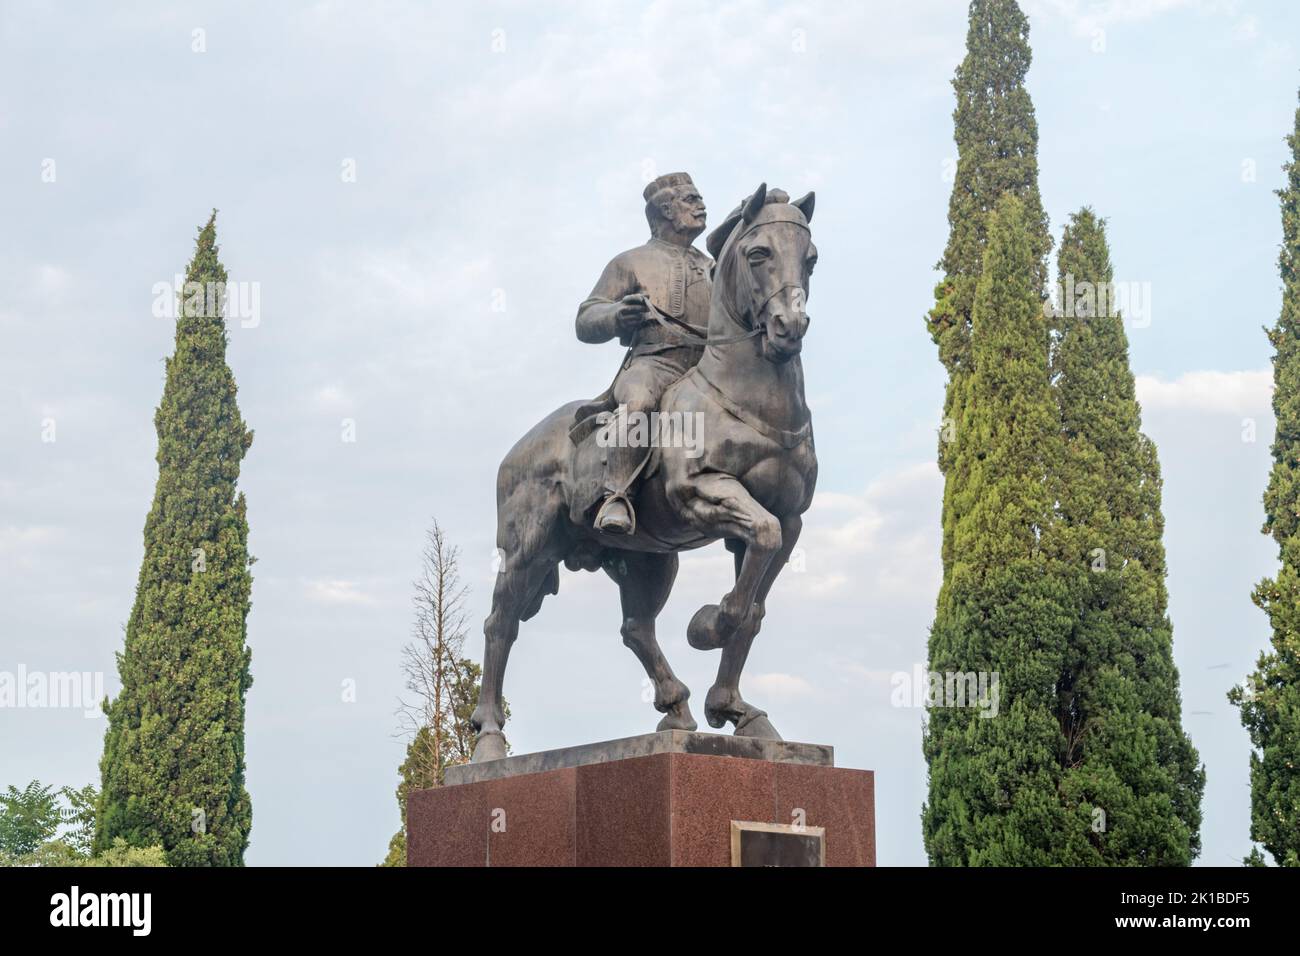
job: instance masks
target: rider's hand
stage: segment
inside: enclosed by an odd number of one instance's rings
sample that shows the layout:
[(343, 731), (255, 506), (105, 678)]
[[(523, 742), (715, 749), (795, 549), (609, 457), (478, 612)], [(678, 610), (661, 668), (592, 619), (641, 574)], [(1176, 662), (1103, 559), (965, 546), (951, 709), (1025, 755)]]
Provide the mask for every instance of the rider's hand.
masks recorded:
[(649, 317), (649, 300), (643, 293), (634, 293), (625, 296), (618, 302), (615, 317), (617, 327), (621, 334), (630, 334), (636, 331)]

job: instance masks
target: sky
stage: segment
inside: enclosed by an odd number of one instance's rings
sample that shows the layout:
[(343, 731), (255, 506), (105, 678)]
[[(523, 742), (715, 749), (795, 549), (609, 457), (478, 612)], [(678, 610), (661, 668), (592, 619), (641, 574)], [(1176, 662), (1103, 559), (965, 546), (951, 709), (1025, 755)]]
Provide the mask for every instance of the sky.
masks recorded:
[[(922, 866), (923, 708), (891, 706), (892, 676), (922, 666), (938, 588), (941, 480), (934, 462), (945, 375), (924, 325), (943, 248), (953, 161), (951, 76), (964, 51), (966, 4), (957, 0), (870, 2), (282, 3), (55, 5), (9, 0), (0, 16), (0, 672), (101, 674), (111, 696), (156, 477), (154, 415), (175, 330), (157, 311), (158, 289), (183, 270), (212, 208), (229, 278), (257, 291), (257, 311), (229, 324), (228, 357), (254, 441), (242, 467), (254, 564), (246, 762), (254, 815), (248, 864), (374, 865), (398, 825), (401, 665), (424, 532), (435, 518), (460, 549), (477, 657), (494, 573), (494, 471), (515, 439), (556, 406), (601, 392), (623, 353), (576, 341), (572, 318), (610, 257), (646, 240), (641, 188), (656, 173), (689, 170), (717, 221), (760, 183), (818, 197), (813, 229), (819, 253), (803, 359), (821, 466), (817, 494), (805, 521), (802, 565), (777, 580), (741, 686), (787, 739), (832, 744), (838, 765), (875, 770), (879, 864)], [(1250, 671), (1269, 631), (1249, 592), (1276, 564), (1276, 547), (1259, 531), (1272, 435), (1270, 349), (1263, 331), (1280, 309), (1278, 187), (1300, 86), (1300, 6), (1242, 0), (1025, 0), (1035, 61), (1027, 79), (1039, 125), (1040, 186), (1054, 234), (1084, 204), (1107, 218), (1116, 279), (1148, 291), (1149, 315), (1128, 325), (1143, 422), (1163, 461), (1170, 606), (1187, 729), (1207, 768), (1200, 864), (1233, 865), (1249, 850), (1249, 741), (1224, 694)], [(605, 576), (562, 571), (560, 590), (521, 631), (506, 678), (512, 750), (521, 753), (650, 732), (659, 716), (643, 696), (644, 671), (620, 640), (617, 592)], [(0, 708), (0, 785), (97, 783), (105, 720), (75, 707)], [(667, 657), (695, 695), (697, 719), (718, 658), (686, 646), (686, 621), (730, 586), (730, 558), (718, 545), (688, 555), (658, 628)]]

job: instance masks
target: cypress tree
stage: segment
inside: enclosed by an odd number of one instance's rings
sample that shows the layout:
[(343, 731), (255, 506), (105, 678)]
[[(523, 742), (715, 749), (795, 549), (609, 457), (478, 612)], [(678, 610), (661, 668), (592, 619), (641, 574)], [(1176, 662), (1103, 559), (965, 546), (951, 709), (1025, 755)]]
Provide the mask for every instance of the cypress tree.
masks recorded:
[(945, 251), (937, 267), (945, 273), (936, 290), (936, 306), (927, 318), (929, 327), (948, 372), (968, 369), (972, 358), (970, 341), (975, 290), (982, 271), (982, 255), (987, 241), (988, 215), (1002, 194), (1012, 192), (1024, 202), (1038, 288), (1044, 288), (1047, 276), (1046, 261), (1052, 242), (1038, 188), (1037, 127), (1032, 101), (1024, 84), (1032, 57), (1028, 42), (1029, 24), (1015, 0), (971, 0), (966, 54), (952, 81), (957, 103), (953, 114), (955, 139), (958, 154), (948, 213), (950, 232)]
[[(1066, 829), (1065, 812), (1058, 796), (1060, 732), (1054, 709), (1055, 684), (1064, 658), (1070, 625), (1069, 592), (1043, 541), (1055, 512), (1051, 482), (1059, 440), (1056, 409), (1048, 379), (1048, 337), (1043, 308), (1037, 211), (1011, 193), (1003, 193), (988, 221), (981, 279), (976, 286), (972, 312), (971, 372), (950, 460), (962, 483), (948, 487), (957, 507), (945, 512), (953, 546), (930, 639), (930, 669), (942, 675), (944, 696), (930, 712), (923, 746), (930, 768), (929, 798), (922, 814), (926, 850), (935, 865), (1044, 865), (1054, 862)], [(955, 674), (985, 674), (985, 692), (977, 707), (970, 706), (970, 688)], [(965, 688), (965, 705), (952, 691)]]
[[(937, 455), (944, 482), (941, 557), (945, 582), (950, 575), (953, 558), (953, 534), (968, 496), (961, 490), (967, 478), (956, 455), (956, 433), (962, 421), (974, 362), (971, 344), (975, 290), (981, 275), (989, 214), (1002, 194), (1011, 193), (1021, 198), (1029, 228), (1035, 288), (1045, 288), (1047, 254), (1052, 244), (1037, 185), (1037, 127), (1032, 103), (1024, 83), (1032, 58), (1028, 42), (1028, 22), (1015, 0), (971, 0), (965, 56), (952, 81), (956, 99), (953, 130), (958, 154), (948, 216), (950, 234), (938, 267), (944, 273), (935, 290), (936, 303), (925, 321), (948, 375)], [(935, 654), (932, 637), (930, 656)]]
[(1015, 0), (971, 0), (966, 55), (952, 79), (955, 94), (954, 135), (958, 153), (948, 215), (950, 234), (938, 268), (944, 273), (935, 290), (936, 303), (925, 321), (949, 377), (944, 404), (944, 423), (938, 448), (938, 463), (945, 480), (942, 557), (945, 576), (952, 560), (952, 529), (962, 475), (953, 472), (953, 433), (962, 419), (967, 377), (972, 368), (971, 333), (975, 288), (981, 274), (988, 216), (1002, 193), (1013, 193), (1023, 201), (1029, 226), (1037, 289), (1046, 286), (1046, 257), (1051, 248), (1051, 238), (1038, 189), (1037, 126), (1032, 102), (1024, 83), (1033, 56), (1028, 43), (1028, 22)]
[[(1278, 322), (1267, 332), (1273, 346), (1275, 437), (1272, 447), (1274, 463), (1264, 498), (1266, 518), (1262, 531), (1273, 536), (1279, 545), (1281, 565), (1275, 577), (1262, 580), (1251, 595), (1254, 601), (1268, 616), (1272, 632), (1270, 648), (1260, 655), (1254, 673), (1228, 696), (1237, 705), (1254, 748), (1250, 758), (1251, 794), (1251, 839), (1265, 848), (1279, 866), (1300, 866), (1300, 112), (1297, 108), (1294, 130), (1287, 140), (1291, 150), (1284, 187), (1278, 191), (1282, 209), (1283, 242), (1279, 256), (1284, 298)], [(1255, 849), (1246, 862), (1263, 864), (1262, 855)]]
[(1052, 374), (1063, 438), (1061, 463), (1055, 478), (1058, 517), (1050, 536), (1075, 603), (1075, 618), (1057, 688), (1056, 706), (1063, 738), (1061, 795), (1070, 825), (1058, 861), (1070, 865), (1188, 865), (1199, 850), (1200, 800), (1205, 779), (1195, 750), (1182, 730), (1177, 671), (1172, 660), (1172, 629), (1167, 614), (1159, 463), (1154, 444), (1142, 433), (1122, 316), (1115, 309), (1113, 274), (1103, 221), (1085, 207), (1065, 227), (1058, 259), (1060, 302), (1053, 314)]
[[(1043, 430), (1042, 411), (1051, 409), (1047, 380), (1047, 339), (1041, 311), (1051, 239), (1037, 184), (1037, 124), (1025, 80), (1031, 61), (1027, 20), (1015, 0), (971, 0), (966, 55), (955, 74), (954, 138), (959, 150), (949, 208), (949, 239), (937, 268), (943, 271), (926, 324), (948, 374), (937, 459), (945, 480), (942, 520), (943, 581), (929, 642), (930, 668), (940, 672), (994, 671), (1023, 634), (1017, 621), (1001, 647), (999, 627), (1012, 624), (1024, 607), (997, 607), (996, 589), (1008, 586), (1007, 601), (1034, 600), (1014, 587), (1016, 573), (1034, 577), (1033, 566), (1046, 560), (1036, 545), (1052, 509), (1050, 499), (1024, 503), (1024, 514), (1003, 514), (1007, 527), (984, 529), (1017, 554), (1015, 567), (980, 567), (986, 548), (966, 550), (983, 519), (997, 517), (998, 499), (1004, 480), (1027, 494), (1046, 481), (1047, 463), (1032, 456), (1050, 453), (1054, 436)], [(1020, 822), (1027, 822), (1028, 804), (1045, 800), (1046, 778), (1022, 788), (1012, 782), (1009, 770), (1021, 749), (1003, 730), (1011, 720), (1030, 733), (1022, 748), (1034, 757), (1024, 766), (1028, 777), (1044, 773), (1051, 729), (1042, 722), (1047, 704), (1037, 689), (1022, 693), (1023, 677), (1041, 665), (1026, 660), (1016, 671), (1014, 717), (982, 718), (944, 708), (932, 711), (924, 747), (930, 770), (930, 796), (922, 815), (927, 851), (937, 865), (1040, 860), (1047, 847), (1031, 835), (1029, 846), (1018, 843), (1017, 822), (1007, 822), (1014, 801)], [(988, 472), (985, 443), (1012, 423), (995, 419), (995, 407), (1008, 412), (1010, 405), (975, 407), (997, 383), (998, 367), (978, 379), (981, 355), (996, 366), (1009, 359), (1003, 348), (1012, 348), (1024, 374), (1019, 398), (1039, 411), (1023, 430), (1040, 436), (1040, 447), (1022, 447), (1001, 477)], [(977, 346), (976, 303), (985, 277), (993, 211), (1007, 194), (1016, 198), (1013, 224), (1001, 219), (1001, 228), (1016, 241), (1004, 243), (994, 274), (1012, 276), (1017, 292), (990, 287), (984, 291), (983, 326), (1006, 341)], [(1004, 295), (1018, 316), (994, 315)]]
[(159, 473), (153, 502), (144, 527), (144, 554), (123, 651), (116, 656), (122, 691), (106, 708), (109, 720), (101, 766), (103, 784), (95, 846), (102, 852), (120, 838), (133, 847), (163, 846), (169, 865), (242, 865), (251, 825), (251, 803), (245, 788), (244, 726), (246, 693), (252, 682), (246, 632), (251, 583), (245, 499), (236, 487), (241, 461), (253, 440), (236, 405), (236, 386), (225, 356), (227, 342), (221, 298), (227, 275), (218, 258), (214, 213), (200, 231), (178, 308), (174, 355), (166, 361), (166, 383), (155, 417)]

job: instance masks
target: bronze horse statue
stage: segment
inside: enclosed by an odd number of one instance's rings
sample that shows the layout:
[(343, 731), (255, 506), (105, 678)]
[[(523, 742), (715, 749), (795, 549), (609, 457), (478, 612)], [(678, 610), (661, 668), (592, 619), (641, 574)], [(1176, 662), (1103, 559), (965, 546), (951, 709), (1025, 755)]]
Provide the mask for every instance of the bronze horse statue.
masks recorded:
[(674, 442), (654, 447), (645, 465), (637, 501), (638, 522), (632, 535), (610, 535), (594, 530), (585, 514), (594, 497), (598, 460), (591, 434), (579, 440), (573, 426), (582, 401), (563, 406), (538, 423), (511, 449), (500, 466), (497, 483), (498, 553), (502, 556), (486, 626), (481, 694), (471, 720), (477, 735), (473, 762), (504, 758), (502, 691), (507, 659), (521, 622), (535, 615), (546, 595), (558, 592), (560, 562), (573, 570), (603, 568), (620, 587), (623, 641), (637, 656), (654, 685), (654, 707), (663, 714), (657, 729), (695, 730), (687, 687), (675, 677), (655, 637), (655, 621), (670, 594), (678, 568), (678, 553), (723, 539), (735, 558), (735, 584), (726, 596), (697, 610), (688, 627), (688, 642), (697, 649), (722, 649), (719, 673), (705, 700), (705, 718), (713, 729), (733, 722), (737, 735), (781, 740), (766, 713), (741, 698), (738, 684), (751, 644), (762, 623), (765, 598), (794, 548), (814, 492), (817, 466), (800, 353), (809, 319), (804, 307), (816, 254), (810, 231), (814, 194), (790, 203), (787, 194), (761, 186), (708, 238), (714, 264), (707, 343), (699, 363), (664, 393), (660, 415), (697, 415), (702, 441), (694, 455)]

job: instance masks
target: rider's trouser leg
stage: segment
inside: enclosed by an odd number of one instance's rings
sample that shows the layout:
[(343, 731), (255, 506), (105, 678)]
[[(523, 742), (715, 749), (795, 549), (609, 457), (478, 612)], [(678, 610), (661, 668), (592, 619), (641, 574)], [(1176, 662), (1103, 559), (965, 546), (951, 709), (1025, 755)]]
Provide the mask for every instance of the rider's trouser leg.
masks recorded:
[(637, 471), (650, 452), (655, 439), (654, 420), (663, 391), (685, 371), (684, 367), (661, 356), (653, 355), (634, 359), (620, 374), (614, 385), (613, 394), (618, 406), (609, 431), (610, 439), (603, 449), (605, 460), (605, 489), (607, 503), (612, 496), (626, 505), (629, 516), (634, 516), (630, 498), (635, 490)]
[(611, 439), (605, 449), (605, 490), (609, 493), (627, 493), (633, 474), (649, 450), (650, 434), (650, 416), (656, 410), (660, 395), (654, 371), (648, 362), (634, 362), (619, 377), (614, 388), (614, 395), (617, 405), (611, 425)]

